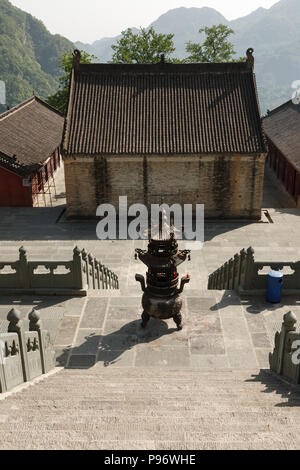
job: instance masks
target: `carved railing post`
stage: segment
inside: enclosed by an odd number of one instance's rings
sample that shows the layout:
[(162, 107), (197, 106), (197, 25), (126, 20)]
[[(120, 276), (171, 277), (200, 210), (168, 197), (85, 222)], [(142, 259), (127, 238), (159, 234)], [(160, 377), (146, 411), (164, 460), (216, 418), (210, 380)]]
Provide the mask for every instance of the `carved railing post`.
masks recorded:
[(228, 263), (228, 289), (231, 290), (233, 289), (233, 274), (234, 262), (233, 258), (231, 258)]
[(19, 254), (18, 271), (19, 277), (20, 287), (25, 288), (30, 288), (31, 282), (31, 276), (34, 274), (30, 272), (29, 271), (27, 256), (27, 252), (23, 246), (19, 248)]
[(105, 289), (108, 289), (108, 268), (106, 267), (104, 267), (104, 281)]
[(40, 348), (41, 359), (42, 365), (42, 369), (43, 375), (45, 372), (45, 365), (44, 352), (44, 348), (42, 336), (41, 331), (42, 326), (39, 313), (37, 310), (33, 309), (29, 315), (28, 317), (29, 319), (29, 331), (34, 331), (38, 332)]
[(8, 330), (9, 333), (17, 333), (18, 335), (21, 353), (21, 357), (23, 373), (24, 381), (25, 383), (28, 379), (29, 375), (29, 370), (27, 353), (27, 349), (24, 331), (23, 326), (21, 319), (21, 313), (17, 309), (13, 308), (7, 315), (7, 319), (9, 323)]
[(247, 248), (246, 257), (245, 275), (244, 282), (244, 286), (243, 286), (245, 290), (251, 289), (252, 283), (253, 283), (254, 269), (254, 251), (252, 247)]
[(228, 268), (229, 270), (228, 262), (227, 262), (222, 266), (224, 266), (223, 283), (222, 289), (225, 290), (229, 289), (228, 288)]
[(100, 262), (101, 281), (102, 289), (106, 288), (105, 287), (104, 271), (104, 267)]
[(215, 280), (215, 289), (218, 289), (219, 288), (218, 284), (219, 280), (219, 268), (217, 269), (215, 275), (216, 273)]
[(29, 331), (34, 331), (38, 333), (40, 348), (41, 359), (42, 367), (42, 373), (45, 374), (50, 370), (55, 367), (54, 361), (55, 353), (51, 346), (49, 332), (42, 329), (42, 323), (40, 319), (40, 314), (37, 310), (33, 309), (29, 315)]
[(108, 268), (108, 285), (110, 290), (112, 286), (112, 279), (111, 275), (112, 277), (112, 273)]
[(90, 252), (88, 256), (89, 266), (89, 270), (92, 280), (91, 278), (91, 283), (90, 288), (96, 289), (95, 280), (95, 271), (94, 258), (92, 254)]
[(95, 267), (95, 275), (96, 279), (97, 289), (100, 289), (101, 287), (101, 278), (100, 263), (96, 258), (94, 263)]
[(224, 263), (221, 267), (220, 282), (220, 289), (222, 289), (223, 291), (224, 287), (224, 283), (225, 271), (225, 267)]
[(82, 257), (81, 252), (77, 246), (76, 246), (73, 251), (73, 265), (72, 269), (74, 282), (74, 287), (79, 289), (83, 289), (84, 287), (83, 282), (82, 261)]
[(84, 263), (85, 267), (86, 281), (86, 283), (89, 289), (90, 286), (89, 277), (89, 270), (88, 255), (85, 249), (83, 249), (82, 252), (82, 259)]
[(119, 287), (118, 276), (115, 274), (115, 287), (113, 288), (118, 289)]
[(240, 252), (240, 275), (239, 284), (244, 290), (246, 275), (247, 255), (247, 253), (245, 249), (242, 249)]
[(239, 254), (235, 254), (234, 257), (234, 261), (233, 280), (233, 288), (235, 289), (239, 287), (240, 275), (240, 256)]
[(217, 289), (217, 273), (215, 270), (213, 277), (213, 289)]
[(290, 311), (285, 314), (280, 333), (278, 331), (275, 336), (275, 347), (273, 353), (270, 353), (269, 358), (270, 367), (272, 371), (279, 373), (277, 374), (282, 374), (283, 362), (285, 350), (286, 337), (287, 333), (296, 331), (296, 327), (297, 319), (295, 315)]

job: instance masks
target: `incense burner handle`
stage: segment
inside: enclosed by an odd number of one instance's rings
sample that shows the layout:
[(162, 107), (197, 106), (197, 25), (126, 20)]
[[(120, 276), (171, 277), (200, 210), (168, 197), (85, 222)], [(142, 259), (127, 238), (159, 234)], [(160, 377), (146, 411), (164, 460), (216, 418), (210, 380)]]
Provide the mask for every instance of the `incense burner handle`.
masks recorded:
[(190, 282), (190, 278), (188, 275), (181, 278), (181, 280), (180, 287), (178, 291), (178, 294), (182, 293), (185, 285), (186, 284)]
[(143, 275), (137, 274), (135, 276), (136, 281), (139, 282), (140, 282), (142, 291), (145, 292), (145, 279)]

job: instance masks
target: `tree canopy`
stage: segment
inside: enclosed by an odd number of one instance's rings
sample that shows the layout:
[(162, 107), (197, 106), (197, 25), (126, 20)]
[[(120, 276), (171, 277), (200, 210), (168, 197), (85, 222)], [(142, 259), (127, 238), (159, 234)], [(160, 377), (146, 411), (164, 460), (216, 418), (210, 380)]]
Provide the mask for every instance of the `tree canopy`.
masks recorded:
[[(58, 66), (57, 67), (61, 70), (62, 74), (59, 78), (60, 86), (59, 90), (52, 96), (48, 97), (47, 102), (50, 105), (54, 107), (64, 114), (67, 112), (69, 87), (70, 76), (73, 64), (73, 51), (68, 51), (59, 58)], [(84, 51), (80, 51), (81, 53), (81, 63), (90, 63), (98, 58), (93, 55), (91, 55)]]
[(189, 55), (186, 60), (188, 62), (228, 62), (234, 60), (235, 51), (232, 43), (228, 39), (230, 35), (234, 34), (234, 31), (226, 25), (221, 24), (210, 27), (206, 27), (199, 30), (199, 34), (205, 33), (205, 41), (201, 44), (189, 42), (186, 45), (186, 50)]
[(174, 34), (157, 34), (153, 27), (148, 30), (141, 28), (139, 32), (135, 34), (130, 28), (125, 31), (122, 31), (122, 37), (118, 40), (116, 44), (112, 45), (113, 53), (111, 64), (112, 63), (143, 64), (156, 63), (161, 60), (161, 55), (165, 55), (166, 59), (175, 51), (173, 40)]

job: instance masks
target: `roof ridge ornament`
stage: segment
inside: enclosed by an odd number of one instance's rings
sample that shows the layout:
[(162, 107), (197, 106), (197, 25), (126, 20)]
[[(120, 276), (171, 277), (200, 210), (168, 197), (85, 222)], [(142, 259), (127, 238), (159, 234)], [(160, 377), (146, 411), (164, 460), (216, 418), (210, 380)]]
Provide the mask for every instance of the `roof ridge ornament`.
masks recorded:
[(76, 70), (78, 70), (80, 64), (81, 56), (81, 51), (77, 49), (75, 49), (73, 53), (73, 68)]
[(247, 60), (247, 64), (249, 68), (253, 69), (254, 67), (254, 58), (253, 54), (254, 50), (253, 48), (248, 48), (246, 52)]

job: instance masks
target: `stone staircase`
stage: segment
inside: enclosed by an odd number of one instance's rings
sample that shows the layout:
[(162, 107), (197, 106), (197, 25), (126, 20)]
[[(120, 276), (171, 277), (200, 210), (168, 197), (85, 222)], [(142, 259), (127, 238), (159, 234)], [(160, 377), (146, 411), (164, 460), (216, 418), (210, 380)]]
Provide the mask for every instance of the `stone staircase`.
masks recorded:
[(106, 367), (98, 363), (90, 369), (64, 369), (35, 385), (31, 386), (0, 401), (0, 449), (130, 449), (152, 450), (197, 449), (300, 449), (300, 392), (266, 371), (254, 370), (173, 370), (154, 368), (147, 369)]

